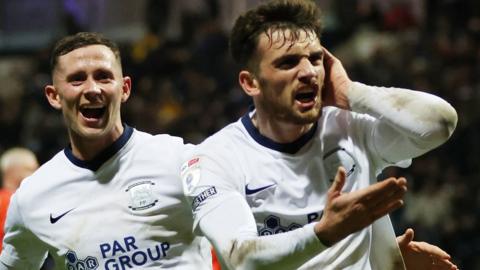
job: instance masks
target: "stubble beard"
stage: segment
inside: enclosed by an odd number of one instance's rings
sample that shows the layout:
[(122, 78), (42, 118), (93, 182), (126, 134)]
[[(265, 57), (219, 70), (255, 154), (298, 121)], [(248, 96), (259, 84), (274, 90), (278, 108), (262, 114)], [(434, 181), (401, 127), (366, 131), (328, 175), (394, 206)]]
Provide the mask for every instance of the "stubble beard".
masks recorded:
[(317, 121), (322, 115), (322, 111), (321, 104), (315, 104), (315, 106), (308, 111), (302, 112), (295, 110), (294, 105), (286, 106), (281, 105), (275, 102), (270, 101), (263, 99), (258, 103), (263, 109), (270, 119), (275, 119), (281, 122), (297, 125), (302, 125), (300, 126), (311, 124)]

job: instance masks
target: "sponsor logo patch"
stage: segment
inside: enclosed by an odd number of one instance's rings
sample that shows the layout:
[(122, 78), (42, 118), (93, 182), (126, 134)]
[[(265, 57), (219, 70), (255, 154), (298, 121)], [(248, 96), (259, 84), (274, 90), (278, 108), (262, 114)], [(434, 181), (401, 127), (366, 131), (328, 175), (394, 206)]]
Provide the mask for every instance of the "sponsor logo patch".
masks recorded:
[(195, 164), (199, 161), (199, 158), (197, 157), (198, 158), (194, 158), (189, 161), (188, 162), (188, 167), (190, 167)]
[(136, 240), (134, 236), (127, 236), (122, 239), (114, 240), (99, 244), (99, 250), (101, 254), (101, 257), (88, 256), (84, 258), (80, 258), (75, 251), (68, 250), (65, 256), (66, 270), (115, 270), (138, 269), (144, 269), (148, 266), (159, 266), (164, 264), (158, 262), (168, 256), (171, 246), (170, 242), (158, 242), (153, 245), (146, 247), (142, 247)]
[(216, 194), (217, 194), (217, 192), (216, 188), (212, 186), (202, 192), (193, 199), (192, 206), (192, 210), (195, 211), (198, 206), (204, 201), (210, 197)]
[(65, 254), (66, 262), (66, 269), (71, 270), (96, 270), (99, 266), (99, 264), (98, 259), (92, 256), (88, 256), (84, 259), (82, 259), (78, 258), (75, 252), (70, 250)]

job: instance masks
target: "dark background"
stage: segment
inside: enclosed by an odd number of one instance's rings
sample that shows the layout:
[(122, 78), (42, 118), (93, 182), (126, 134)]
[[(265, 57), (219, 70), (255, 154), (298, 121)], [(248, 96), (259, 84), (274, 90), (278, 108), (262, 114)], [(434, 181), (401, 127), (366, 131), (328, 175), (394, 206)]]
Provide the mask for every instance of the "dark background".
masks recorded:
[[(243, 114), (250, 102), (237, 85), (237, 70), (228, 53), (228, 32), (236, 15), (259, 1), (253, 0), (135, 0), (0, 0), (0, 153), (13, 146), (24, 146), (32, 149), (43, 163), (68, 144), (67, 138), (60, 113), (49, 106), (43, 95), (43, 86), (50, 82), (48, 59), (52, 43), (62, 36), (80, 31), (98, 31), (115, 40), (121, 45), (125, 74), (133, 77), (133, 94), (123, 109), (123, 118), (131, 126), (153, 133), (168, 133), (183, 137), (188, 142), (197, 143)], [(449, 101), (457, 110), (459, 117), (457, 129), (449, 141), (435, 150), (415, 160), (409, 169), (387, 169), (383, 175), (406, 176), (409, 184), (406, 206), (392, 215), (398, 235), (408, 227), (415, 228), (416, 239), (438, 245), (448, 252), (461, 269), (480, 269), (479, 205), (480, 125), (480, 1), (442, 0), (324, 0), (317, 1), (324, 11), (325, 30), (321, 40), (343, 63), (351, 78), (371, 85), (392, 86), (421, 90), (435, 94)]]

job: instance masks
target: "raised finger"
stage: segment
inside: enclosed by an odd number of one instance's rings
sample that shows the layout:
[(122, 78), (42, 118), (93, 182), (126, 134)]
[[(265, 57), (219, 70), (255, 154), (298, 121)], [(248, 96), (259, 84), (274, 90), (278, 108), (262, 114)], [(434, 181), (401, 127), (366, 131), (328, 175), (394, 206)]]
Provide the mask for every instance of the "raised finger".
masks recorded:
[(390, 213), (395, 210), (403, 206), (404, 202), (400, 199), (399, 199), (391, 201), (387, 202), (386, 201), (383, 205), (381, 204), (376, 205), (371, 211), (371, 217), (374, 221), (375, 220)]
[(438, 270), (451, 270), (458, 269), (456, 265), (451, 262), (451, 261), (443, 259), (439, 260), (435, 258), (435, 259), (432, 260), (432, 265), (431, 269)]
[(413, 241), (411, 244), (413, 245), (415, 249), (428, 255), (433, 258), (438, 258), (439, 260), (444, 259), (448, 260), (452, 257), (446, 252), (439, 247), (422, 241), (421, 242)]
[(341, 193), (341, 191), (345, 183), (346, 179), (346, 171), (342, 166), (338, 167), (336, 175), (334, 181), (331, 186), (328, 192), (329, 199), (332, 199)]
[(388, 193), (387, 192), (381, 196), (375, 197), (376, 198), (371, 198), (367, 201), (365, 203), (370, 205), (370, 207), (375, 207), (384, 205), (390, 203), (402, 200), (405, 195), (407, 191), (407, 187), (399, 187), (399, 188), (392, 191)]
[(364, 189), (362, 189), (356, 192), (357, 199), (361, 202), (368, 205), (376, 205), (384, 201), (386, 197), (390, 196), (390, 194), (394, 194), (399, 191), (406, 191), (406, 182), (404, 178), (397, 179), (393, 178), (389, 178), (381, 182), (376, 183)]

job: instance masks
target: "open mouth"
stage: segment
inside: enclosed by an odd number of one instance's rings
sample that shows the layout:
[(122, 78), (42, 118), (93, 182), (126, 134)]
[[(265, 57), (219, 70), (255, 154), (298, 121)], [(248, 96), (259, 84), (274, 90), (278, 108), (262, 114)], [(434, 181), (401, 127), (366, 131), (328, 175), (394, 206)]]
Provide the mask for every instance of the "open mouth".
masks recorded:
[(308, 88), (298, 91), (295, 95), (295, 100), (301, 104), (302, 105), (310, 105), (314, 104), (318, 94), (318, 89), (314, 88)]
[(103, 107), (84, 107), (80, 109), (80, 113), (83, 114), (81, 115), (87, 119), (100, 119), (105, 114), (106, 108), (102, 106)]
[(298, 93), (295, 95), (295, 99), (301, 103), (309, 103), (315, 101), (316, 96), (316, 92), (314, 91), (307, 91), (309, 92), (304, 92)]

